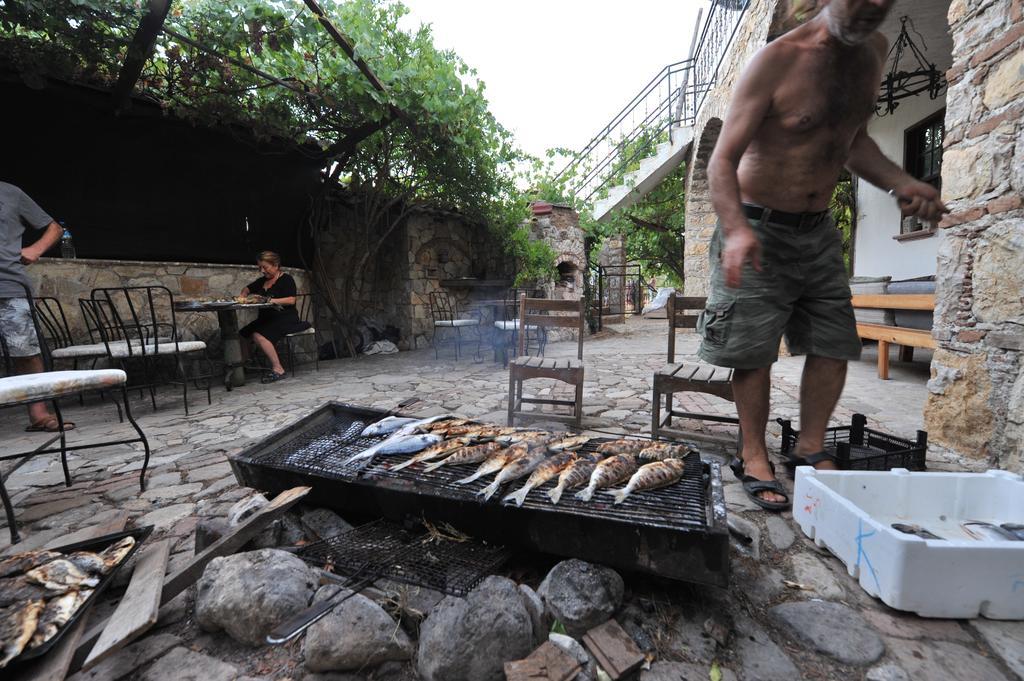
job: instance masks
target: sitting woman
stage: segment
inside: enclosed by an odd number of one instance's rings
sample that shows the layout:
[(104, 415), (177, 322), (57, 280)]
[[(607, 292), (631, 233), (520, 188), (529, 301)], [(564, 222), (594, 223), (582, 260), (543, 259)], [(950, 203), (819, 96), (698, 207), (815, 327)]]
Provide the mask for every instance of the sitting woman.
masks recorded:
[(262, 251), (258, 257), (258, 265), (262, 277), (250, 284), (241, 291), (241, 296), (259, 296), (280, 307), (276, 308), (260, 308), (257, 319), (240, 329), (240, 335), (251, 339), (266, 357), (270, 365), (270, 370), (262, 379), (263, 383), (275, 382), (285, 377), (285, 370), (282, 366), (274, 344), (289, 334), (300, 332), (310, 327), (309, 323), (300, 320), (295, 306), (297, 290), (294, 278), (280, 269), (280, 255), (271, 251)]

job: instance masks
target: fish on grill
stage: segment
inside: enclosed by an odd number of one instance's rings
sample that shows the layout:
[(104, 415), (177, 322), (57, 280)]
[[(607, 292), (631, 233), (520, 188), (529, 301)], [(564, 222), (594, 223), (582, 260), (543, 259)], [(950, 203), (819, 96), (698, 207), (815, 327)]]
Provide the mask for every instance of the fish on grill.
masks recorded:
[(400, 470), (419, 462), (432, 461), (445, 456), (469, 444), (470, 439), (467, 437), (448, 440), (443, 440), (427, 448), (406, 461), (391, 467), (392, 471)]
[(103, 560), (108, 570), (112, 569), (117, 566), (135, 545), (136, 541), (134, 537), (128, 536), (121, 539), (114, 544), (101, 551), (99, 555)]
[(588, 457), (579, 457), (560, 472), (557, 485), (547, 493), (552, 504), (558, 504), (562, 495), (565, 491), (574, 489), (587, 484), (593, 471), (599, 460)]
[(12, 605), (45, 598), (47, 594), (45, 589), (38, 585), (31, 583), (23, 574), (12, 577), (0, 579), (0, 608), (5, 608)]
[(66, 558), (82, 571), (90, 574), (99, 575), (105, 575), (116, 563), (116, 562), (109, 566), (103, 557), (96, 553), (87, 551), (79, 551), (67, 555)]
[(423, 433), (417, 434), (405, 433), (403, 428), (390, 437), (345, 460), (343, 466), (362, 459), (371, 458), (378, 454), (396, 454), (417, 452), (441, 441), (444, 437), (431, 433)]
[(530, 440), (550, 435), (545, 431), (537, 431), (522, 430), (495, 438), (504, 445), (507, 446), (518, 444), (526, 440)]
[(498, 450), (487, 457), (473, 474), (465, 478), (456, 481), (457, 484), (467, 484), (476, 480), (479, 478), (501, 470), (509, 461), (529, 451), (525, 445), (520, 444), (513, 446)]
[(624, 454), (637, 454), (644, 449), (652, 445), (649, 440), (629, 439), (624, 438), (598, 444), (596, 448), (597, 452), (603, 454), (611, 454), (615, 455)]
[(634, 454), (617, 454), (599, 462), (592, 473), (587, 487), (576, 494), (576, 498), (582, 501), (589, 501), (597, 489), (605, 488), (627, 479), (637, 470), (637, 461)]
[(27, 578), (31, 582), (39, 585), (54, 595), (66, 593), (71, 590), (94, 587), (99, 583), (99, 579), (88, 575), (67, 559), (59, 558), (29, 571), (25, 573)]
[(503, 445), (495, 441), (463, 448), (455, 451), (441, 460), (432, 462), (423, 468), (424, 472), (430, 472), (442, 466), (464, 464), (480, 463), (493, 454), (505, 448)]
[(548, 449), (553, 452), (558, 452), (566, 450), (575, 450), (580, 448), (593, 438), (586, 436), (574, 436), (563, 438), (548, 445)]
[(637, 456), (642, 461), (648, 462), (659, 461), (671, 458), (680, 459), (686, 456), (689, 450), (686, 446), (662, 442), (658, 442), (650, 445), (639, 452)]
[(477, 496), (482, 496), (485, 501), (491, 498), (504, 483), (520, 478), (531, 473), (547, 459), (547, 450), (541, 446), (533, 449), (528, 448), (526, 452), (510, 460), (498, 473), (494, 481), (481, 490), (477, 492)]
[(517, 507), (522, 505), (527, 495), (530, 491), (557, 476), (567, 467), (577, 460), (578, 456), (574, 451), (563, 451), (552, 456), (543, 461), (531, 474), (524, 486), (515, 492), (504, 497), (503, 501), (513, 501)]
[(57, 558), (61, 557), (61, 554), (53, 551), (43, 550), (34, 550), (16, 554), (6, 559), (0, 561), (0, 578), (23, 573), (33, 568), (37, 567)]
[(668, 458), (640, 466), (632, 476), (624, 488), (608, 491), (614, 498), (613, 504), (617, 505), (621, 503), (633, 492), (660, 488), (673, 484), (682, 478), (685, 472), (685, 462), (679, 459)]
[(22, 652), (31, 639), (36, 629), (40, 614), (44, 607), (44, 602), (41, 598), (10, 606), (0, 611), (0, 669)]
[(420, 418), (389, 416), (369, 425), (361, 431), (360, 436), (365, 437), (385, 435), (393, 432), (409, 424), (420, 420)]
[(46, 604), (39, 617), (36, 629), (27, 647), (32, 648), (39, 646), (52, 638), (70, 619), (78, 609), (92, 593), (92, 589), (84, 589), (80, 591), (71, 591), (66, 594), (50, 599)]

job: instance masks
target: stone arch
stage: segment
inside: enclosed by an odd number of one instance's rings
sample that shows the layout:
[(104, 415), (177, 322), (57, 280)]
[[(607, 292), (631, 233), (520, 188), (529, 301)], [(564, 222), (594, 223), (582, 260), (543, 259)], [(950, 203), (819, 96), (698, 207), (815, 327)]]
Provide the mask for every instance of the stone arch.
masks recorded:
[(702, 295), (707, 293), (709, 272), (708, 251), (711, 239), (715, 229), (716, 217), (711, 200), (707, 167), (722, 127), (722, 120), (718, 118), (710, 118), (701, 131), (699, 139), (694, 148), (687, 186), (684, 271), (686, 276), (684, 284), (684, 289), (687, 295)]

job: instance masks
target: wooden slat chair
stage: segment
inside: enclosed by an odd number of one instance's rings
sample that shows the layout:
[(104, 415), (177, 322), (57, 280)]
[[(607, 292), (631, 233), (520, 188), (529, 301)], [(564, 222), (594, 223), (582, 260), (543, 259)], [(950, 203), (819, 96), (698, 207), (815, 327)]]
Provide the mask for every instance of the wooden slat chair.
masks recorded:
[[(524, 326), (576, 328), (578, 343), (578, 350), (576, 359), (532, 357), (525, 355), (526, 334), (518, 333), (517, 356), (509, 365), (509, 380), (508, 425), (513, 426), (516, 416), (549, 420), (568, 421), (581, 428), (583, 381), (584, 383), (583, 344), (585, 318), (583, 297), (576, 300), (555, 300), (526, 298), (525, 294), (520, 297), (519, 319)], [(522, 382), (535, 378), (552, 378), (575, 386), (575, 400), (564, 400), (529, 398), (522, 398)], [(573, 416), (522, 411), (522, 404), (547, 404), (573, 407)]]
[[(685, 430), (673, 427), (672, 422), (673, 417), (739, 424), (737, 417), (680, 411), (673, 407), (673, 394), (684, 392), (699, 392), (714, 395), (729, 401), (734, 401), (732, 385), (733, 370), (698, 362), (675, 362), (676, 328), (695, 329), (699, 318), (699, 312), (705, 308), (706, 297), (686, 297), (672, 293), (667, 302), (667, 318), (669, 323), (667, 364), (654, 374), (652, 402), (652, 436), (656, 439), (666, 437), (703, 440), (731, 445), (736, 443), (734, 439), (711, 435), (698, 431)], [(664, 408), (661, 404), (664, 396)]]

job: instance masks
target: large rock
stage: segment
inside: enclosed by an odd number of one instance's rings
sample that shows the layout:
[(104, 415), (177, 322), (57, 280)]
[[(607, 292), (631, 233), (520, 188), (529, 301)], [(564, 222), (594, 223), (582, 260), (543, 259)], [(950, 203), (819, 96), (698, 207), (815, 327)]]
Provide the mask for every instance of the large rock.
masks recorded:
[(548, 636), (552, 622), (550, 617), (546, 612), (543, 601), (535, 591), (525, 584), (521, 584), (518, 588), (523, 599), (523, 602), (531, 618), (533, 625), (534, 645), (540, 645)]
[[(408, 636), (382, 608), (371, 600), (356, 593), (339, 604), (325, 617), (311, 626), (306, 634), (303, 649), (306, 667), (314, 671), (346, 671), (374, 667), (384, 662), (409, 660), (415, 648)], [(327, 585), (317, 591), (314, 602), (318, 602), (338, 594), (341, 588), (335, 585)]]
[(533, 649), (533, 624), (520, 592), (514, 582), (504, 577), (490, 576), (464, 598), (448, 596), (432, 611), (421, 626), (417, 669), (423, 681), (501, 681), (504, 677), (503, 662), (525, 658)]
[(608, 620), (623, 602), (624, 583), (620, 575), (612, 569), (575, 559), (570, 559), (557, 564), (548, 574), (539, 587), (538, 592), (551, 616), (561, 622), (570, 636), (579, 637), (590, 629)]
[(261, 550), (214, 559), (206, 568), (198, 583), (195, 609), (197, 622), (202, 629), (213, 632), (225, 630), (234, 640), (252, 645), (263, 645), (266, 634), (282, 621), (308, 607), (317, 585), (317, 574), (301, 560), (292, 554), (272, 549)]
[(811, 648), (848, 665), (868, 665), (878, 660), (885, 651), (885, 645), (880, 637), (858, 612), (843, 604), (824, 601), (809, 601), (784, 603), (769, 609), (769, 616), (794, 638)]

